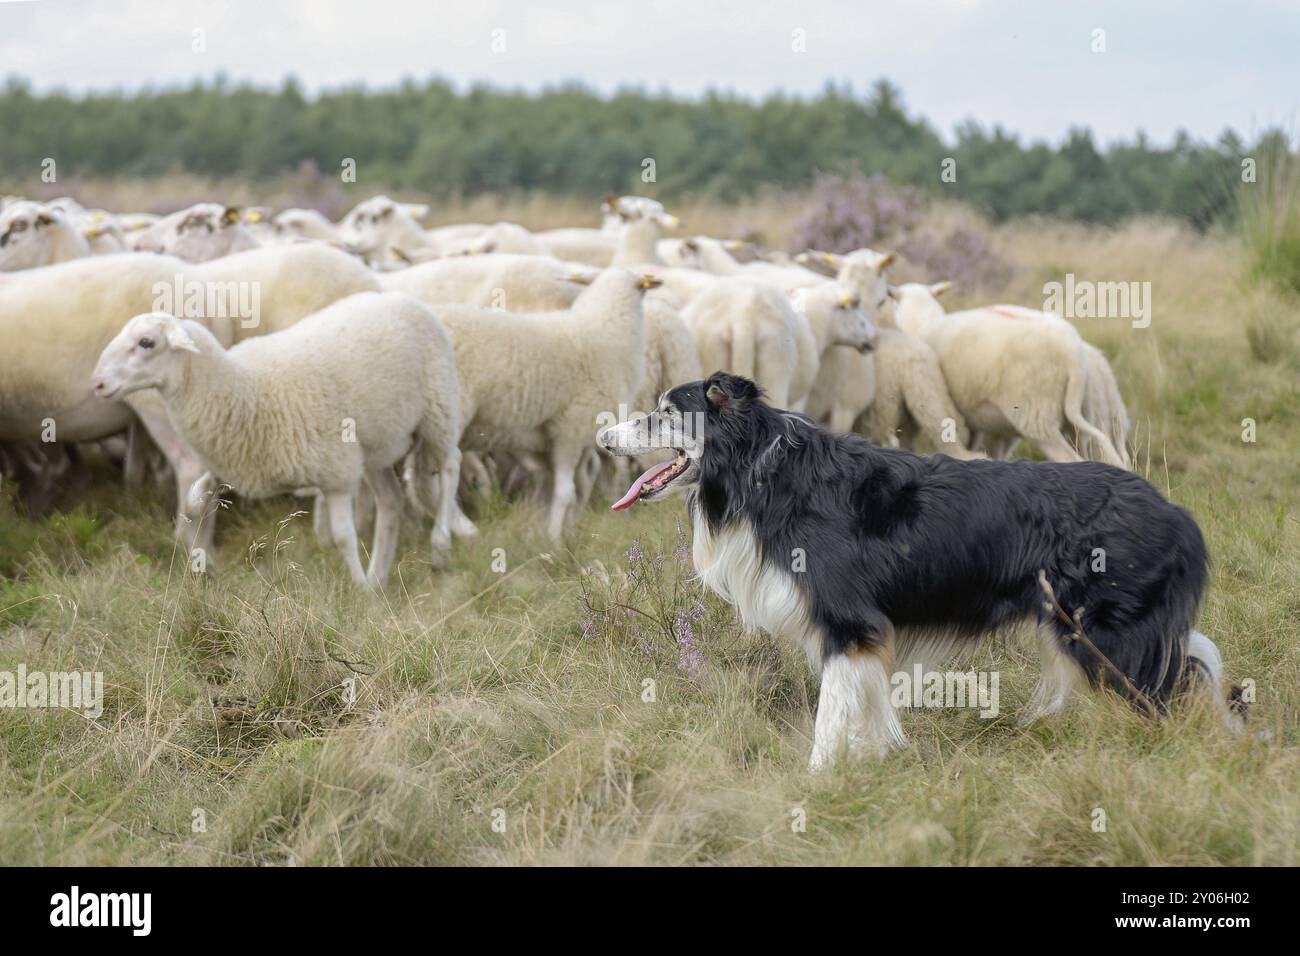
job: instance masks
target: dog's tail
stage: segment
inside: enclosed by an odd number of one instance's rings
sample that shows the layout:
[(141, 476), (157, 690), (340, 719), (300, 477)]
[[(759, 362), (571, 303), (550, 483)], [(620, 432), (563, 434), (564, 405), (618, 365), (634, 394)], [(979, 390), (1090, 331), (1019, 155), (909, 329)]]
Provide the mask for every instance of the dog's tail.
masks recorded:
[(1122, 468), (1128, 468), (1127, 460), (1116, 448), (1109, 437), (1085, 418), (1083, 411), (1083, 403), (1089, 387), (1089, 362), (1081, 340), (1075, 359), (1069, 366), (1064, 405), (1065, 418), (1083, 435), (1095, 442), (1103, 460), (1107, 463)]
[(1182, 691), (1191, 693), (1200, 692), (1209, 694), (1215, 707), (1220, 710), (1225, 723), (1230, 729), (1239, 730), (1244, 728), (1247, 718), (1248, 705), (1243, 687), (1235, 684), (1229, 687), (1226, 696), (1224, 690), (1224, 669), (1221, 654), (1213, 641), (1200, 631), (1193, 629), (1189, 636), (1186, 666), (1183, 674)]

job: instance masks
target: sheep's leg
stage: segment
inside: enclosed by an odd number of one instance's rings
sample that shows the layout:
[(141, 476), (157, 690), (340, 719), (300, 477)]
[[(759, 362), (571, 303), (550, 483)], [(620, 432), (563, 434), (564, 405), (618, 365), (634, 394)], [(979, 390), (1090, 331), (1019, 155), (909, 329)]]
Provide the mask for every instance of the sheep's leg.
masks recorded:
[(346, 492), (333, 492), (325, 494), (333, 541), (342, 556), (354, 582), (369, 590), (370, 586), (360, 560), (358, 543), (353, 516), (353, 495)]
[(317, 492), (313, 500), (312, 510), (313, 520), (313, 529), (317, 543), (324, 547), (331, 547), (334, 543), (330, 526), (329, 510), (324, 495)]
[(828, 426), (831, 431), (845, 433), (852, 432), (856, 415), (853, 409), (837, 404), (832, 407), (828, 422)]
[(143, 484), (148, 471), (149, 459), (149, 444), (147, 434), (139, 422), (133, 420), (127, 428), (126, 452), (123, 464), (124, 485), (129, 488), (138, 488)]
[(478, 533), (478, 529), (460, 507), (458, 499), (462, 461), (462, 453), (456, 445), (452, 444), (444, 450), (439, 467), (438, 478), (440, 493), (434, 527), (431, 536), (433, 562), (436, 567), (445, 566), (450, 555), (453, 534), (460, 536), (470, 536)]
[(192, 501), (188, 490), (208, 471), (197, 455), (178, 434), (162, 409), (158, 412), (136, 408), (139, 419), (171, 467), (176, 487), (176, 536), (191, 556), (195, 550), (201, 550), (206, 557), (207, 566), (212, 567), (211, 557), (215, 522), (216, 507), (207, 508), (208, 501)]
[(584, 452), (576, 476), (576, 486), (577, 492), (576, 509), (580, 511), (585, 510), (590, 501), (592, 492), (601, 472), (602, 460), (598, 451), (592, 448)]
[(359, 487), (353, 503), (354, 525), (360, 538), (364, 538), (372, 529), (376, 506), (373, 490), (368, 483), (363, 482)]
[(556, 542), (561, 541), (568, 512), (576, 504), (577, 496), (575, 478), (575, 471), (581, 454), (569, 448), (555, 447), (552, 452), (553, 489), (548, 522), (548, 534)]
[(382, 586), (388, 576), (396, 553), (403, 503), (401, 486), (392, 468), (384, 467), (368, 471), (366, 477), (367, 483), (371, 489), (375, 506), (374, 534), (367, 580), (372, 587)]
[(1033, 435), (1027, 436), (1037, 444), (1047, 458), (1054, 462), (1072, 463), (1084, 460), (1073, 446), (1059, 434), (1038, 436)]

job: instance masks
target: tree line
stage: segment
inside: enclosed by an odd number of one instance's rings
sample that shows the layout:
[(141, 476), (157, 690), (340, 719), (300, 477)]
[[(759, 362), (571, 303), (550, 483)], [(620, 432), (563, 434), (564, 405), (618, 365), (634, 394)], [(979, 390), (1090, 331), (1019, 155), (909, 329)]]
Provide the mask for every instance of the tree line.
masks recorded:
[(183, 87), (77, 95), (35, 92), (19, 78), (0, 86), (0, 168), (8, 178), (38, 178), (43, 159), (55, 158), (60, 176), (153, 176), (180, 170), (202, 175), (259, 179), (315, 168), (324, 176), (340, 175), (351, 159), (360, 180), (437, 197), (534, 190), (585, 197), (634, 191), (667, 199), (686, 196), (733, 200), (764, 188), (803, 189), (820, 173), (884, 173), (893, 183), (966, 202), (998, 220), (1033, 213), (1104, 223), (1136, 214), (1172, 214), (1203, 228), (1232, 211), (1232, 185), (1260, 142), (1248, 144), (1229, 130), (1211, 144), (1181, 133), (1163, 147), (1142, 136), (1101, 149), (1087, 129), (1074, 128), (1059, 145), (1027, 141), (1000, 128), (965, 122), (947, 144), (924, 119), (909, 115), (895, 86), (880, 80), (864, 96), (833, 84), (811, 99), (775, 94), (757, 101), (716, 93), (691, 100), (631, 90), (604, 97), (575, 84), (529, 93), (477, 86), (462, 90), (439, 78), (376, 91), (351, 86), (308, 97), (292, 78), (274, 90), (234, 84), (221, 77)]

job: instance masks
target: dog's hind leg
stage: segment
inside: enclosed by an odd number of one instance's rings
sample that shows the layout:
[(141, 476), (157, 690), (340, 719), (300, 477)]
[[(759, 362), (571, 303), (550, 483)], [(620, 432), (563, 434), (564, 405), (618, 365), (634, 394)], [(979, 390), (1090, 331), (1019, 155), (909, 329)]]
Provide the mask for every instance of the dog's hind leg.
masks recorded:
[(816, 771), (832, 765), (842, 751), (852, 755), (882, 755), (890, 749), (905, 744), (906, 740), (898, 715), (891, 701), (889, 654), (886, 649), (877, 647), (833, 651), (823, 660), (820, 691), (814, 729), (814, 742), (809, 764), (810, 770)]
[(1225, 695), (1225, 683), (1222, 657), (1216, 644), (1200, 631), (1193, 629), (1189, 637), (1187, 667), (1188, 679), (1192, 690), (1208, 694), (1212, 706), (1220, 713), (1223, 723), (1232, 731), (1239, 732), (1245, 728), (1244, 703), (1233, 706)]
[(1067, 704), (1075, 689), (1087, 685), (1086, 676), (1072, 657), (1066, 653), (1054, 628), (1045, 624), (1036, 627), (1040, 661), (1040, 676), (1027, 710), (1021, 719), (1022, 724), (1026, 724), (1059, 711)]

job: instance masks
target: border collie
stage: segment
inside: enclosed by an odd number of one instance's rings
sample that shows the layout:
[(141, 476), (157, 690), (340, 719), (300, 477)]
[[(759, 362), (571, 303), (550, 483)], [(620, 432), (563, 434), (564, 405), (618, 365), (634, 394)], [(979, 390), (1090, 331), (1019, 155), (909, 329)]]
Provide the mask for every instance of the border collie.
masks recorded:
[(614, 455), (642, 455), (657, 449), (675, 449), (676, 458), (645, 471), (614, 506), (615, 511), (688, 489), (695, 569), (703, 584), (735, 606), (746, 624), (798, 641), (821, 680), (810, 764), (813, 770), (833, 762), (841, 751), (880, 754), (906, 740), (889, 692), (894, 669), (930, 663), (1025, 620), (1037, 620), (1042, 669), (1028, 719), (1057, 711), (1081, 683), (1110, 687), (1159, 714), (1175, 694), (1194, 685), (1213, 688), (1227, 719), (1233, 718), (1222, 692), (1223, 666), (1215, 644), (1193, 627), (1207, 579), (1207, 556), (1201, 532), (1191, 516), (1134, 473), (1096, 462), (962, 461), (875, 446), (860, 436), (826, 431), (804, 416), (767, 406), (754, 382), (722, 372), (666, 391), (652, 414), (602, 430), (598, 442)]

